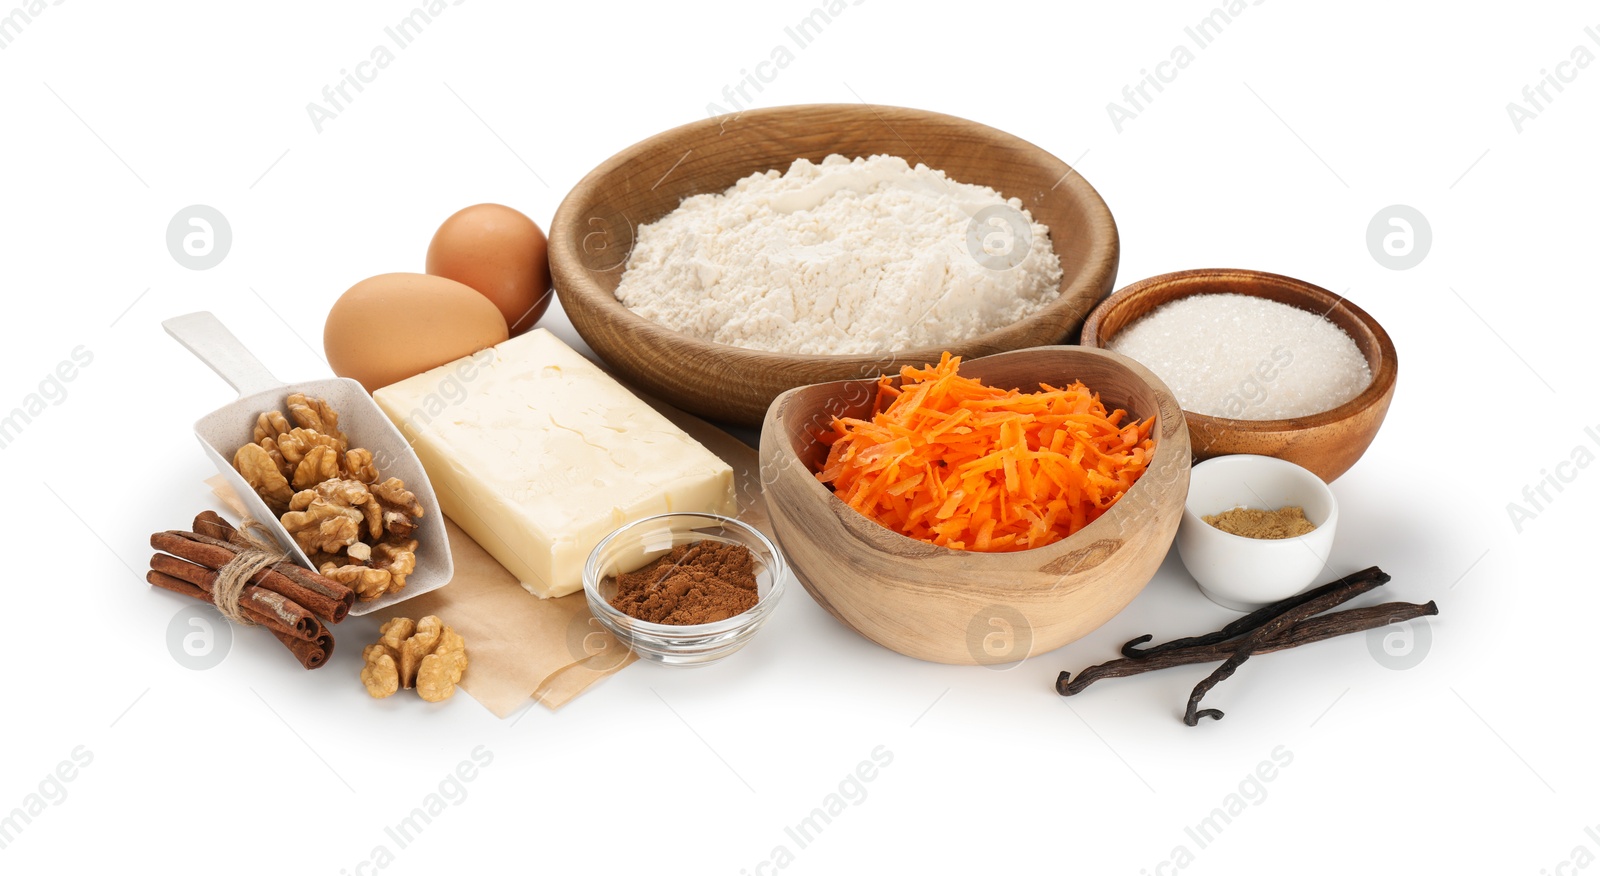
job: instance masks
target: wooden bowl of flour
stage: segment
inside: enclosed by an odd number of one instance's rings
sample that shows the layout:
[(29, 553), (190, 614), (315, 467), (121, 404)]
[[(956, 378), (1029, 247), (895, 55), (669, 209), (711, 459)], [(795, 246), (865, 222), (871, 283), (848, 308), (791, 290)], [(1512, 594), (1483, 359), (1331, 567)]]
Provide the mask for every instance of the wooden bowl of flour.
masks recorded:
[[(937, 360), (945, 350), (969, 359), (1017, 349), (1060, 343), (1078, 330), (1088, 312), (1114, 285), (1120, 250), (1116, 224), (1094, 187), (1058, 157), (1013, 135), (957, 117), (907, 108), (850, 104), (820, 104), (761, 109), (691, 123), (651, 137), (611, 157), (581, 180), (560, 205), (551, 226), (549, 255), (554, 284), (563, 307), (582, 338), (631, 385), (711, 420), (758, 426), (774, 398), (791, 388), (829, 381), (866, 378)], [(818, 163), (835, 153), (850, 157), (890, 154), (945, 172), (953, 181), (991, 187), (1007, 198), (1018, 198), (1036, 221), (1050, 228), (1050, 243), (1063, 268), (1058, 297), (1028, 318), (964, 342), (864, 355), (792, 355), (758, 351), (697, 339), (632, 313), (615, 298), (639, 227), (660, 219), (691, 195), (722, 192), (751, 173), (785, 169), (802, 157)]]

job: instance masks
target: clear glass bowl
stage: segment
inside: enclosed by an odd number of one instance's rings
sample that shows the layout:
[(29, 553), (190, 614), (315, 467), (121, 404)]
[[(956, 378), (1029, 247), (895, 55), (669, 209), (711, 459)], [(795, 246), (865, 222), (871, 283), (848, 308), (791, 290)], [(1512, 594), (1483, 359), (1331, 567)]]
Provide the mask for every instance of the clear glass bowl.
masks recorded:
[[(604, 538), (591, 552), (583, 571), (583, 585), (590, 610), (606, 629), (643, 659), (669, 665), (693, 666), (714, 664), (744, 646), (771, 614), (783, 592), (787, 566), (780, 552), (766, 536), (743, 522), (724, 516), (700, 513), (671, 513), (648, 517), (623, 526)], [(739, 615), (712, 623), (689, 625), (667, 625), (640, 620), (615, 609), (609, 602), (615, 593), (615, 575), (637, 570), (678, 545), (706, 540), (746, 546), (754, 556), (758, 593), (758, 604)]]

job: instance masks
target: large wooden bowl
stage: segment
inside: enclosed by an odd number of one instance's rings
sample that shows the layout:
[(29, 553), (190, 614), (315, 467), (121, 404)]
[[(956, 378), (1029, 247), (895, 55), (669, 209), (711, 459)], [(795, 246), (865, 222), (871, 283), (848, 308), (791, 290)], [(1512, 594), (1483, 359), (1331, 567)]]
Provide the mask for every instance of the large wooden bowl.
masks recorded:
[(1108, 408), (1124, 407), (1135, 418), (1154, 416), (1155, 456), (1141, 479), (1098, 520), (1066, 539), (1044, 547), (1006, 554), (952, 550), (905, 537), (866, 518), (839, 499), (813, 475), (827, 451), (817, 437), (836, 416), (870, 416), (876, 392), (874, 380), (837, 381), (782, 393), (770, 408), (761, 434), (761, 458), (767, 508), (776, 535), (798, 580), (828, 612), (861, 635), (903, 655), (950, 664), (1005, 664), (1057, 648), (1094, 630), (1127, 605), (1145, 586), (1166, 556), (1181, 518), (1189, 479), (1190, 451), (1180, 409), (1174, 397), (1152, 373), (1131, 359), (1102, 350), (1054, 345), (963, 361), (960, 372), (991, 384), (1036, 391), (1040, 381), (1057, 385), (1079, 379), (1100, 395)]
[(735, 117), (694, 122), (656, 135), (613, 156), (582, 179), (561, 204), (552, 222), (549, 257), (557, 295), (580, 336), (628, 382), (681, 408), (715, 420), (758, 426), (773, 399), (784, 390), (823, 381), (873, 376), (906, 365), (937, 361), (944, 346), (863, 356), (793, 356), (755, 351), (691, 338), (630, 312), (614, 297), (639, 226), (659, 219), (690, 195), (724, 191), (744, 176), (772, 169), (786, 170), (797, 157), (819, 162), (833, 152), (850, 157), (889, 153), (945, 171), (953, 180), (993, 187), (1004, 196), (1019, 198), (1037, 221), (1047, 225), (1064, 271), (1059, 298), (1032, 318), (948, 348), (970, 358), (1019, 348), (1058, 343), (1076, 331), (1089, 310), (1113, 288), (1119, 256), (1118, 234), (1111, 214), (1095, 190), (1067, 164), (1037, 146), (993, 128), (948, 115), (894, 107), (848, 104), (791, 106), (747, 111)]
[(1393, 397), (1397, 378), (1397, 359), (1394, 345), (1384, 329), (1365, 311), (1328, 290), (1291, 277), (1244, 269), (1199, 269), (1154, 276), (1121, 289), (1095, 309), (1083, 326), (1082, 345), (1107, 348), (1118, 332), (1165, 303), (1187, 296), (1228, 292), (1262, 297), (1323, 315), (1350, 335), (1367, 361), (1373, 378), (1367, 389), (1350, 401), (1321, 413), (1288, 419), (1252, 420), (1217, 417), (1185, 411), (1196, 461), (1229, 454), (1257, 454), (1285, 459), (1309, 469), (1329, 483), (1345, 472), (1364, 454), (1379, 430)]

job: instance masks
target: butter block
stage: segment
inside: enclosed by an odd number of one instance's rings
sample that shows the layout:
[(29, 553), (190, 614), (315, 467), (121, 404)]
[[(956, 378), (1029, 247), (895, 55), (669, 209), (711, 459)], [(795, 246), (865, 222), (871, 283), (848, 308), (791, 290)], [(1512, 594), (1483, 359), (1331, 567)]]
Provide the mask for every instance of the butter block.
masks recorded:
[(411, 442), (429, 476), (444, 513), (540, 598), (559, 597), (581, 589), (582, 568), (593, 547), (616, 527), (648, 515), (671, 512), (709, 512), (733, 516), (736, 509), (732, 468), (547, 330), (536, 329), (502, 344), (375, 391), (377, 404)]

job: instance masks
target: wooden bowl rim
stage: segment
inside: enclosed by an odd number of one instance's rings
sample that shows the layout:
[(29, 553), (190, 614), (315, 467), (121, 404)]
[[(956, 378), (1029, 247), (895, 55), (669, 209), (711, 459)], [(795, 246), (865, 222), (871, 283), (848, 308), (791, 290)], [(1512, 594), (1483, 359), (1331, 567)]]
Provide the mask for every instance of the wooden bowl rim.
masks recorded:
[[(1372, 357), (1366, 357), (1373, 374), (1368, 387), (1349, 401), (1328, 410), (1299, 417), (1264, 420), (1237, 419), (1212, 416), (1184, 410), (1184, 415), (1198, 426), (1250, 433), (1278, 433), (1307, 431), (1347, 420), (1378, 404), (1392, 392), (1397, 379), (1397, 355), (1389, 334), (1371, 315), (1344, 297), (1307, 281), (1285, 275), (1252, 269), (1230, 268), (1204, 268), (1165, 273), (1137, 281), (1115, 292), (1098, 304), (1085, 320), (1081, 335), (1082, 345), (1104, 350), (1109, 339), (1100, 337), (1100, 326), (1109, 313), (1154, 289), (1189, 280), (1208, 280), (1222, 282), (1238, 279), (1255, 279), (1302, 292), (1329, 305), (1323, 316), (1337, 307), (1346, 310), (1372, 336), (1379, 360), (1375, 366)], [(1197, 290), (1180, 297), (1213, 293)], [(1252, 293), (1232, 290), (1238, 295)]]
[[(1108, 271), (1113, 277), (1120, 257), (1120, 236), (1108, 206), (1090, 183), (1060, 158), (1033, 143), (996, 128), (953, 115), (901, 106), (840, 103), (815, 103), (753, 109), (739, 114), (740, 123), (756, 124), (791, 115), (847, 112), (887, 123), (885, 116), (951, 124), (1036, 155), (1041, 165), (1059, 165), (1061, 188), (1104, 222), (1086, 222), (1072, 231), (1087, 235), (1093, 258), (1084, 272), (1048, 306), (1028, 318), (950, 345), (862, 354), (811, 355), (774, 353), (697, 339), (634, 313), (589, 277), (590, 269), (583, 265), (577, 222), (589, 208), (601, 202), (602, 180), (661, 141), (693, 135), (716, 119), (704, 119), (679, 125), (639, 141), (608, 158), (583, 177), (563, 199), (552, 219), (548, 250), (553, 272), (576, 280), (556, 287), (557, 298), (570, 294), (655, 346), (666, 339), (692, 349), (691, 355), (714, 355), (742, 367), (779, 368), (799, 362), (820, 363), (841, 367), (878, 365), (888, 359), (936, 361), (946, 349), (1003, 346), (1009, 336), (1023, 327), (1101, 298), (1096, 289)], [(1056, 229), (1051, 229), (1052, 251), (1056, 246)], [(959, 180), (985, 186), (983, 181)]]
[[(1078, 345), (1047, 345), (1008, 351), (962, 361), (966, 363), (1023, 355), (1086, 356), (1100, 358), (1124, 370), (1148, 386), (1156, 400), (1156, 422), (1152, 430), (1157, 442), (1155, 453), (1146, 469), (1146, 474), (1176, 463), (1186, 480), (1192, 461), (1186, 424), (1175, 396), (1152, 371), (1132, 358), (1105, 349)], [(997, 571), (1005, 571), (1021, 562), (1031, 566), (1049, 562), (1091, 546), (1105, 538), (1105, 528), (1119, 524), (1138, 503), (1126, 501), (1137, 490), (1140, 496), (1158, 488), (1144, 475), (1100, 517), (1075, 534), (1045, 546), (1019, 551), (989, 552), (954, 549), (918, 540), (878, 524), (889, 539), (913, 548), (925, 562), (968, 562), (995, 566)], [(762, 428), (774, 430), (775, 446), (786, 462), (803, 471), (806, 491), (823, 500), (827, 513), (843, 511), (874, 523), (840, 499), (832, 490), (821, 483), (794, 452), (789, 435), (781, 428), (780, 414), (795, 395), (825, 386), (836, 390), (829, 395), (834, 398), (843, 387), (859, 384), (875, 387), (878, 377), (824, 382), (787, 390), (774, 399)], [(1162, 399), (1170, 400), (1171, 408), (1179, 412), (1181, 427), (1173, 431), (1172, 439), (1162, 439)], [(1013, 589), (1023, 593), (1037, 588), (1025, 580), (1000, 578), (990, 585), (998, 590)], [(879, 546), (863, 541), (872, 552), (890, 554)], [(1149, 504), (1159, 504), (1157, 495), (1148, 497)], [(1178, 496), (1181, 509), (1184, 496)]]

